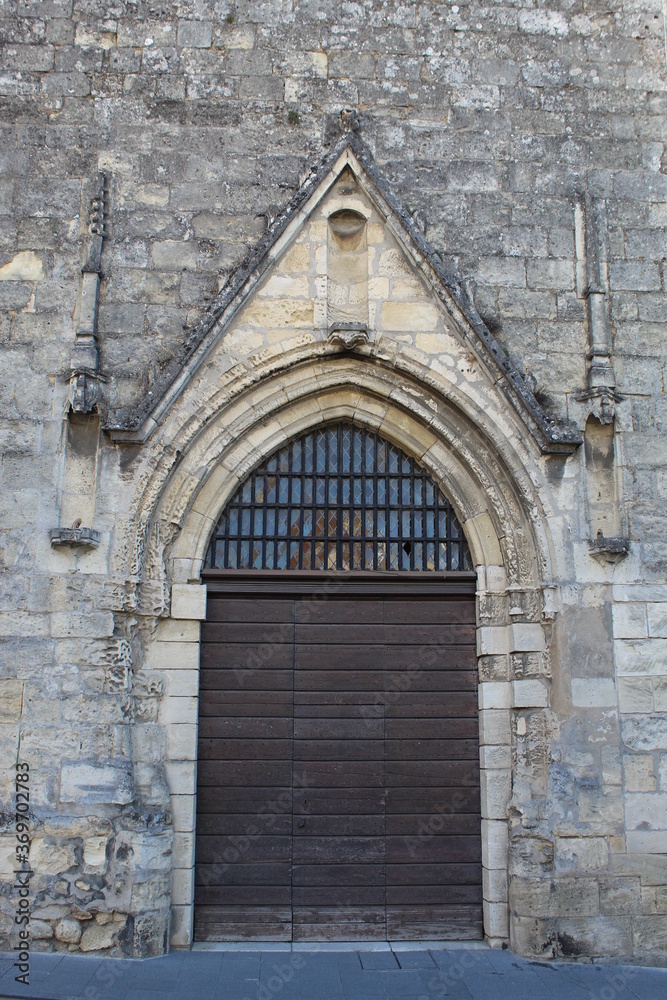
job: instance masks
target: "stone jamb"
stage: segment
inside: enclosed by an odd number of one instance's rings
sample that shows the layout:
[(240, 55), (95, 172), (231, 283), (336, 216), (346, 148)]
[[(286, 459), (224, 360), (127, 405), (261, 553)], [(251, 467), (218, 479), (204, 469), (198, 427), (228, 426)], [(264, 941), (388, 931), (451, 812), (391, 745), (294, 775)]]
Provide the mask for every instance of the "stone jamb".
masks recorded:
[[(504, 556), (509, 540), (499, 537), (496, 515), (486, 506), (469, 470), (437, 433), (411, 414), (343, 388), (323, 406), (314, 409), (308, 400), (295, 401), (275, 415), (250, 418), (245, 435), (235, 436), (233, 444), (198, 484), (171, 552), (169, 575), (173, 581), (198, 579), (210, 532), (227, 500), (250, 469), (282, 442), (326, 420), (346, 418), (377, 428), (422, 461), (447, 491), (458, 472), (467, 494), (463, 500), (452, 497), (470, 544), (478, 576), (478, 656), (509, 660), (515, 652), (540, 654), (546, 641), (540, 622), (516, 620), (531, 616), (515, 606), (509, 623), (506, 610), (510, 597), (516, 606), (518, 585), (509, 586)], [(166, 691), (158, 719), (167, 728), (167, 757), (165, 765), (175, 831), (171, 934), (172, 947), (189, 947), (192, 943), (194, 907), (194, 843), (196, 812), (196, 762), (198, 703), (199, 623), (205, 615), (205, 587), (197, 583), (174, 582), (171, 593), (173, 617), (161, 621), (154, 638), (144, 650), (148, 665), (166, 674)], [(514, 708), (543, 707), (548, 703), (548, 687), (543, 679), (511, 680), (508, 667), (505, 680), (481, 680), (479, 687), (484, 915), (485, 937), (496, 946), (508, 940), (508, 862), (509, 826), (507, 804), (512, 792), (511, 712)], [(540, 591), (538, 582), (524, 577), (525, 590)], [(530, 525), (524, 526), (525, 536), (531, 536)]]

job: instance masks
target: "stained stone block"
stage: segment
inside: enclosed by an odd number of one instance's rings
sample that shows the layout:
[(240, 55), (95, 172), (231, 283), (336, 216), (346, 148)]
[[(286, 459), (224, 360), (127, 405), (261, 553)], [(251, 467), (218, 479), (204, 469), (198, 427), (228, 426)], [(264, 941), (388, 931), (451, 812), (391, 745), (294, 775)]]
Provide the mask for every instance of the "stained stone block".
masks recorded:
[(93, 804), (98, 803), (110, 803), (125, 804), (132, 801), (133, 793), (129, 762), (110, 762), (104, 763), (63, 763), (61, 771), (60, 794), (60, 801), (65, 803), (69, 802)]

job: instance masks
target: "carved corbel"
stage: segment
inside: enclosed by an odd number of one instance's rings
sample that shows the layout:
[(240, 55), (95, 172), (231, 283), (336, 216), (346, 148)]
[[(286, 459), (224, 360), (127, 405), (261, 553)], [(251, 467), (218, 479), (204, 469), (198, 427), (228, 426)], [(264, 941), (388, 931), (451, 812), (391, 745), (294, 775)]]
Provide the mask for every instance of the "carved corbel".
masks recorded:
[(339, 323), (331, 326), (327, 339), (329, 343), (340, 346), (348, 350), (352, 350), (360, 346), (371, 343), (371, 336), (366, 325), (361, 324), (347, 323)]

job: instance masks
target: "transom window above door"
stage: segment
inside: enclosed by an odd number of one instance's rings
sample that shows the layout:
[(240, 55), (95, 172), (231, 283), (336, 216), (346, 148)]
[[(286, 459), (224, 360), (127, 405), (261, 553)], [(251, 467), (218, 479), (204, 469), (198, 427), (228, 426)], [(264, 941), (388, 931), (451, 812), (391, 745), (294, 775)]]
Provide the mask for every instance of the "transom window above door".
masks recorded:
[(471, 555), (461, 527), (450, 504), (424, 468), (402, 450), (375, 433), (343, 422), (308, 432), (281, 447), (250, 474), (228, 503), (213, 533), (205, 563), (208, 569), (396, 571), (472, 571)]

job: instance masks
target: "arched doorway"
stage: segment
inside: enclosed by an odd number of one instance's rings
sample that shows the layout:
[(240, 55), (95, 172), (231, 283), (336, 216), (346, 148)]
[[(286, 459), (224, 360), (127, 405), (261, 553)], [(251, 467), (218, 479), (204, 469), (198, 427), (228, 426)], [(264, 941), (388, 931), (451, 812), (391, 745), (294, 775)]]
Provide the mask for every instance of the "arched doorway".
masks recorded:
[(475, 575), (466, 539), (450, 503), (422, 465), (379, 433), (344, 421), (307, 431), (282, 445), (253, 469), (228, 502), (213, 531), (202, 573), (209, 595), (201, 645), (195, 887), (195, 940), (310, 940), (476, 938), (482, 937), (481, 833), (475, 630)]

